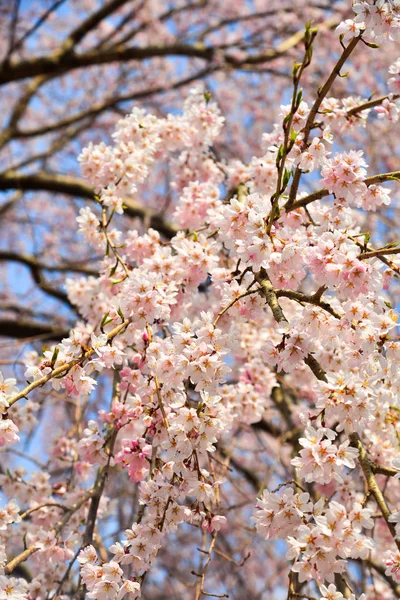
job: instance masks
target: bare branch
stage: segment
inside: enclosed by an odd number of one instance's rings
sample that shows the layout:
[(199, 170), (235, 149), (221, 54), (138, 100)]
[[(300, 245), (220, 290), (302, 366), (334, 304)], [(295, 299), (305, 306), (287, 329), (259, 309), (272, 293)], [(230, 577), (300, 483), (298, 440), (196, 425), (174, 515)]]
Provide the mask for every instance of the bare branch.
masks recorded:
[(38, 336), (42, 339), (46, 339), (59, 340), (69, 335), (69, 330), (61, 327), (53, 326), (33, 321), (27, 321), (19, 318), (19, 320), (0, 318), (0, 336), (3, 337), (18, 339), (32, 338)]
[[(28, 191), (47, 191), (85, 198), (94, 201), (95, 192), (93, 188), (79, 179), (71, 177), (53, 174), (44, 173), (28, 174), (22, 174), (15, 171), (8, 171), (0, 174), (0, 190), (7, 190), (14, 189)], [(164, 220), (163, 216), (155, 211), (140, 204), (130, 199), (124, 199), (124, 203), (126, 207), (125, 212), (129, 217), (139, 217), (155, 229), (169, 238), (173, 237), (177, 232), (178, 228)]]

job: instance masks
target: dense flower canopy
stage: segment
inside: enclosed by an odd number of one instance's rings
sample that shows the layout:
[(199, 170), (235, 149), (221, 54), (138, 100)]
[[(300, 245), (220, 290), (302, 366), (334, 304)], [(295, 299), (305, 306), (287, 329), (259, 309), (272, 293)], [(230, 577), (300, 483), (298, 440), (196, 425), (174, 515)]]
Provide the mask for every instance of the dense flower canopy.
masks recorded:
[[(229, 151), (222, 153), (234, 132), (242, 89), (226, 113), (220, 85), (189, 80), (180, 109), (151, 110), (134, 104), (100, 139), (87, 138), (77, 157), (90, 204), (77, 206), (76, 221), (81, 247), (96, 257), (97, 270), (64, 268), (67, 305), (76, 311), (76, 321), (64, 334), (52, 327), (47, 346), (32, 345), (12, 361), (21, 365), (23, 374), (0, 373), (0, 445), (7, 460), (0, 474), (3, 502), (0, 509), (0, 600), (163, 598), (241, 597), (334, 600), (392, 600), (400, 594), (400, 343), (398, 333), (399, 248), (393, 237), (400, 172), (390, 151), (400, 114), (400, 67), (396, 52), (400, 39), (400, 3), (395, 0), (365, 0), (340, 8), (343, 19), (328, 26), (305, 24), (287, 85), (280, 97), (269, 126), (255, 140), (259, 127), (244, 117)], [(379, 63), (384, 48), (391, 61), (376, 81), (383, 94), (378, 97), (361, 97), (356, 74), (344, 72), (349, 64), (365, 70), (365, 53)], [(244, 69), (255, 57), (243, 47), (216, 59)], [(16, 82), (30, 61), (22, 55), (20, 63), (4, 60), (3, 75)], [(334, 40), (335, 57), (321, 75), (315, 73), (315, 52), (327, 53)], [(22, 160), (18, 181), (37, 185), (42, 173), (25, 172)], [(57, 299), (57, 291), (45, 282), (36, 261), (37, 284)], [(13, 159), (0, 179), (16, 177)], [(157, 200), (170, 194), (165, 210), (157, 212)], [(90, 61), (90, 49), (70, 59)], [(374, 135), (381, 134), (382, 153), (374, 145)], [(243, 152), (247, 136), (251, 157)], [(173, 31), (162, 32), (166, 45)], [(62, 240), (53, 258), (62, 256)], [(36, 445), (38, 455), (25, 452)], [(67, 248), (73, 252), (74, 234)], [(40, 69), (32, 58), (30, 69)]]

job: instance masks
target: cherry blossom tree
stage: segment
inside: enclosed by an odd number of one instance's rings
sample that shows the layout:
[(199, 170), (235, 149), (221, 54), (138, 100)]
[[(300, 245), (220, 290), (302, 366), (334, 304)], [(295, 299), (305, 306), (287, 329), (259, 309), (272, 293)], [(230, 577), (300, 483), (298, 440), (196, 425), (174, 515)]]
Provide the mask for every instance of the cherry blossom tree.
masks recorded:
[(1, 189), (3, 290), (0, 395), (1, 421), (0, 600), (160, 598), (254, 598), (388, 600), (400, 597), (400, 509), (398, 280), (400, 273), (397, 221), (400, 170), (397, 158), (397, 130), (400, 112), (400, 1), (363, 0), (353, 3), (201, 2), (58, 2), (10, 3), (4, 10), (0, 79), (3, 111)]

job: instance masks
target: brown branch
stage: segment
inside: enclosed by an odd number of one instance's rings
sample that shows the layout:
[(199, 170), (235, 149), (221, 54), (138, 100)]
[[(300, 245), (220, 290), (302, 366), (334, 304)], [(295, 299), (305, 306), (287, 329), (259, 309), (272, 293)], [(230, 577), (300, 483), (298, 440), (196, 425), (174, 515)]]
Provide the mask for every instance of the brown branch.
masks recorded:
[(10, 54), (21, 47), (26, 40), (41, 27), (53, 12), (62, 4), (67, 0), (56, 0), (37, 20), (18, 40), (16, 40), (11, 49)]
[(16, 103), (13, 109), (7, 125), (0, 135), (0, 148), (7, 144), (16, 132), (18, 123), (24, 114), (29, 103), (40, 87), (50, 78), (45, 75), (42, 75), (32, 80), (26, 88), (21, 96)]
[(272, 423), (264, 419), (262, 419), (259, 421), (251, 424), (252, 428), (262, 431), (276, 438), (278, 438), (285, 435), (279, 428)]
[(218, 23), (212, 25), (208, 25), (206, 29), (199, 33), (199, 38), (202, 42), (205, 37), (224, 27), (239, 23), (242, 23), (251, 20), (257, 20), (267, 18), (272, 16), (276, 16), (280, 12), (293, 12), (293, 6), (283, 6), (275, 9), (257, 12), (243, 14), (241, 15), (236, 15), (233, 17), (221, 19)]
[(260, 292), (264, 297), (266, 301), (270, 308), (274, 318), (278, 323), (284, 322), (288, 323), (288, 320), (286, 318), (278, 301), (276, 293), (268, 276), (266, 271), (262, 268), (255, 276), (256, 281), (260, 284)]
[(47, 507), (56, 507), (61, 509), (65, 512), (70, 511), (69, 507), (60, 503), (52, 502), (46, 502), (39, 505), (26, 510), (24, 513), (20, 514), (20, 518), (23, 519), (32, 514), (32, 513)]
[(22, 320), (20, 318), (17, 320), (12, 319), (0, 318), (0, 336), (15, 339), (19, 339), (32, 338), (38, 336), (42, 339), (60, 340), (69, 335), (69, 330), (61, 327), (53, 326), (47, 324), (43, 324), (39, 322)]
[(0, 250), (0, 261), (9, 261), (22, 263), (32, 269), (37, 269), (55, 272), (73, 272), (82, 273), (89, 276), (97, 276), (98, 272), (94, 270), (72, 264), (58, 265), (51, 265), (42, 263), (35, 257), (33, 255), (19, 254), (15, 252)]
[[(198, 42), (191, 44), (177, 42), (170, 44), (161, 45), (126, 47), (120, 44), (110, 48), (100, 50), (96, 49), (77, 55), (73, 50), (74, 45), (68, 38), (62, 47), (50, 55), (12, 62), (4, 66), (0, 71), (0, 85), (30, 77), (41, 75), (51, 76), (75, 69), (115, 62), (140, 61), (157, 57), (170, 57), (181, 56), (189, 58), (196, 58), (211, 62), (218, 56), (226, 64), (235, 68), (267, 63), (279, 58), (303, 39), (304, 34), (301, 30), (283, 42), (275, 49), (268, 50), (257, 55), (251, 54), (239, 59), (231, 55), (224, 53), (217, 48)], [(331, 27), (338, 23), (334, 20), (329, 20), (321, 26), (326, 27)]]
[(276, 294), (277, 298), (282, 297), (286, 297), (290, 299), (305, 303), (311, 304), (319, 307), (338, 319), (342, 316), (334, 310), (328, 302), (322, 301), (320, 296), (318, 294), (308, 295), (298, 291), (281, 289), (277, 289)]
[(400, 586), (396, 584), (396, 583), (390, 576), (386, 575), (385, 568), (382, 564), (376, 562), (371, 558), (363, 560), (358, 558), (355, 562), (359, 562), (367, 564), (370, 569), (374, 569), (385, 581), (397, 595), (400, 599)]
[(210, 593), (204, 592), (205, 575), (211, 561), (213, 551), (218, 533), (215, 530), (211, 535), (211, 541), (208, 549), (205, 553), (207, 557), (203, 565), (201, 566), (200, 573), (196, 573), (196, 576), (200, 578), (196, 586), (195, 596), (195, 600), (199, 600), (202, 595), (218, 597), (229, 597), (225, 594), (221, 595), (215, 595)]
[(107, 479), (110, 465), (110, 461), (118, 431), (114, 430), (109, 441), (109, 455), (107, 464), (102, 467), (98, 470), (94, 486), (87, 518), (85, 531), (82, 542), (82, 548), (92, 543), (97, 517), (97, 515), (101, 499)]
[(137, 14), (145, 5), (147, 0), (138, 0), (138, 3), (128, 12), (123, 16), (119, 22), (111, 32), (107, 33), (105, 37), (100, 40), (98, 44), (96, 44), (96, 48), (100, 48), (118, 45), (125, 42), (121, 39), (115, 42), (113, 38), (123, 31), (124, 27), (129, 23), (134, 22)]
[[(0, 71), (0, 85), (19, 80), (40, 75), (54, 76), (64, 72), (91, 66), (107, 64), (114, 62), (141, 61), (157, 57), (171, 57), (180, 56), (203, 59), (209, 62), (214, 58), (215, 50), (202, 44), (187, 44), (178, 42), (173, 44), (146, 46), (148, 47), (133, 47), (129, 48), (118, 46), (114, 48), (101, 50), (102, 51), (93, 50), (77, 55), (72, 49), (66, 53), (60, 50), (50, 55), (13, 62), (3, 67)], [(266, 56), (264, 60), (271, 60), (277, 56)], [(229, 62), (234, 62), (232, 58)]]
[(113, 0), (107, 4), (102, 3), (101, 8), (86, 19), (71, 33), (62, 45), (61, 50), (62, 53), (68, 52), (74, 48), (84, 37), (107, 17), (130, 1), (131, 0)]
[(309, 353), (305, 359), (304, 357), (304, 361), (311, 370), (317, 379), (326, 382), (328, 381), (325, 372), (319, 363), (311, 353)]
[(217, 315), (213, 323), (213, 325), (215, 328), (220, 318), (235, 304), (242, 299), (243, 299), (248, 296), (255, 293), (257, 293), (261, 290), (257, 289), (250, 289), (243, 293), (235, 297), (223, 308), (221, 310)]
[(388, 255), (392, 255), (400, 253), (400, 247), (396, 247), (394, 248), (383, 248), (369, 251), (361, 253), (358, 257), (359, 260), (363, 260), (375, 257), (383, 256)]
[[(93, 188), (79, 179), (67, 176), (46, 173), (26, 174), (22, 174), (15, 171), (6, 171), (0, 175), (0, 190), (7, 190), (14, 189), (28, 191), (47, 191), (86, 198), (95, 202), (95, 193)], [(173, 237), (177, 233), (178, 228), (164, 220), (163, 215), (128, 198), (123, 200), (126, 207), (125, 212), (129, 217), (139, 217), (153, 228), (157, 230), (169, 238)]]
[(249, 469), (245, 466), (238, 460), (232, 456), (232, 452), (218, 445), (218, 450), (223, 457), (229, 459), (229, 462), (237, 472), (244, 476), (252, 486), (257, 493), (259, 492), (261, 487), (261, 483), (256, 475), (253, 470)]
[(0, 218), (3, 218), (6, 213), (12, 209), (18, 200), (20, 200), (23, 195), (22, 191), (17, 191), (10, 200), (7, 201), (0, 206)]
[[(167, 21), (176, 15), (185, 11), (193, 11), (198, 8), (204, 8), (207, 4), (209, 0), (199, 0), (198, 2), (186, 3), (182, 6), (173, 7), (157, 17), (157, 20), (161, 23)], [(145, 30), (148, 25), (148, 21), (144, 20), (137, 26), (135, 28), (124, 34), (124, 36), (112, 44), (111, 47), (121, 46), (132, 40), (136, 35)], [(143, 3), (138, 4), (140, 9), (142, 4), (143, 4), (148, 0), (143, 0)], [(102, 47), (107, 39), (99, 45)]]
[(380, 474), (384, 475), (388, 477), (393, 477), (397, 475), (399, 475), (399, 471), (396, 469), (382, 465), (380, 465), (371, 461), (371, 468), (374, 474)]
[[(43, 292), (51, 296), (52, 296), (66, 304), (71, 308), (75, 307), (64, 292), (55, 288), (47, 282), (42, 273), (42, 269), (53, 271), (59, 270), (52, 267), (47, 268), (47, 266), (40, 263), (32, 256), (24, 255), (20, 255), (16, 253), (5, 251), (0, 251), (0, 261), (8, 261), (19, 262), (27, 266), (30, 270), (33, 279)], [(74, 269), (65, 268), (61, 268), (60, 271), (71, 271)]]
[[(253, 54), (249, 54), (241, 59), (235, 59), (234, 57), (224, 56), (225, 61), (229, 64), (235, 67), (248, 66), (263, 64), (272, 61), (285, 55), (289, 50), (295, 47), (304, 40), (305, 31), (302, 29), (283, 41), (277, 48), (268, 50), (257, 55)], [(334, 17), (318, 25), (318, 30), (331, 29), (337, 26), (338, 22)]]

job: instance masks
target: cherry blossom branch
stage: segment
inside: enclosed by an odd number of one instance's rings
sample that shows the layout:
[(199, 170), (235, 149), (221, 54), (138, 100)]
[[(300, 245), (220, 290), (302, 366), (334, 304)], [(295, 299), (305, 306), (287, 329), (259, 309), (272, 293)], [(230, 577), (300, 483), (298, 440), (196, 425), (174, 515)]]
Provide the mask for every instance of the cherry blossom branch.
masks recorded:
[(107, 211), (103, 206), (102, 211), (102, 219), (100, 222), (100, 228), (105, 237), (107, 246), (106, 249), (106, 256), (110, 256), (109, 255), (110, 248), (116, 260), (116, 265), (110, 270), (114, 273), (118, 265), (121, 265), (125, 275), (118, 280), (113, 283), (121, 283), (125, 279), (129, 277), (129, 271), (127, 266), (125, 262), (120, 255), (116, 247), (110, 238), (107, 230), (112, 218), (113, 212), (107, 221)]
[[(27, 386), (22, 390), (8, 399), (8, 404), (10, 407), (22, 398), (26, 398), (29, 393), (38, 387), (42, 386), (50, 380), (58, 376), (66, 374), (75, 366), (81, 363), (92, 356), (95, 352), (95, 348), (92, 347), (87, 350), (79, 357), (69, 362), (65, 363), (54, 369), (49, 373), (38, 379)], [(119, 325), (112, 330), (107, 335), (107, 340), (110, 341), (125, 329), (130, 322), (130, 320), (126, 319)]]
[(286, 170), (285, 166), (287, 157), (295, 142), (292, 129), (293, 118), (299, 107), (302, 99), (302, 90), (299, 90), (299, 86), (303, 72), (311, 64), (312, 52), (312, 44), (318, 31), (307, 26), (304, 34), (305, 46), (304, 58), (300, 64), (295, 63), (293, 70), (293, 90), (290, 111), (284, 118), (282, 126), (284, 134), (284, 140), (279, 148), (276, 162), (277, 170), (277, 180), (275, 193), (271, 197), (272, 208), (266, 226), (266, 232), (269, 236), (279, 204), (279, 200), (286, 188), (288, 184), (290, 176), (290, 172)]
[[(392, 261), (386, 258), (385, 254), (379, 254), (375, 255), (381, 262), (387, 265), (390, 269), (395, 272), (399, 278), (400, 276), (400, 268), (395, 265)], [(371, 252), (375, 252), (375, 250), (368, 248), (368, 244), (362, 244), (356, 237), (350, 236), (349, 237), (362, 251), (358, 257), (359, 260), (361, 260), (364, 254), (365, 259), (365, 254)]]
[(235, 303), (248, 296), (254, 293), (256, 293), (260, 291), (260, 287), (256, 289), (250, 289), (231, 300), (217, 315), (213, 323), (214, 328), (216, 326), (219, 320)]
[(95, 483), (92, 491), (91, 502), (87, 518), (85, 531), (82, 542), (82, 548), (90, 544), (91, 544), (97, 518), (97, 514), (109, 471), (110, 463), (114, 446), (118, 431), (114, 428), (108, 443), (108, 459), (106, 464), (98, 470)]
[(154, 380), (156, 389), (156, 393), (158, 401), (158, 405), (161, 411), (163, 417), (164, 425), (167, 433), (168, 435), (169, 424), (165, 409), (162, 398), (160, 386), (157, 377), (154, 377)]
[(130, 0), (112, 0), (109, 2), (101, 5), (100, 9), (90, 15), (72, 31), (65, 41), (62, 45), (60, 51), (63, 54), (67, 54), (72, 51), (75, 46), (91, 31), (107, 17), (126, 4)]
[[(310, 110), (306, 123), (303, 129), (303, 149), (307, 148), (309, 137), (313, 127), (315, 119), (322, 102), (328, 93), (337, 77), (338, 77), (343, 66), (357, 45), (361, 37), (354, 37), (344, 50), (324, 85), (318, 89), (317, 97), (313, 105)], [(290, 208), (295, 202), (302, 173), (301, 168), (297, 166), (293, 179), (287, 204)]]
[(58, 597), (70, 573), (75, 562), (78, 557), (81, 550), (80, 546), (70, 561), (67, 568), (64, 573), (64, 574), (61, 579), (55, 592), (55, 597)]
[(317, 379), (321, 381), (328, 382), (327, 378), (326, 373), (312, 353), (309, 353), (304, 359), (305, 364), (309, 367)]
[(219, 555), (220, 556), (237, 567), (242, 567), (250, 557), (251, 553), (246, 554), (243, 559), (239, 562), (235, 560), (219, 549), (215, 547), (214, 550), (215, 554)]
[(74, 306), (69, 299), (67, 295), (63, 291), (52, 286), (46, 280), (43, 273), (44, 270), (52, 272), (60, 271), (61, 272), (77, 272), (95, 276), (98, 274), (96, 271), (82, 267), (71, 265), (60, 265), (56, 266), (43, 264), (33, 256), (15, 253), (16, 252), (0, 251), (0, 261), (5, 261), (18, 262), (28, 267), (34, 281), (43, 292), (59, 300), (65, 304), (70, 308), (74, 308)]
[[(338, 319), (342, 318), (340, 314), (332, 308), (330, 304), (326, 302), (321, 300), (321, 296), (323, 292), (318, 291), (312, 295), (308, 295), (298, 291), (281, 289), (276, 289), (275, 291), (277, 298), (282, 297), (286, 297), (293, 300), (310, 304), (317, 306), (321, 308), (336, 318)], [(325, 291), (326, 287), (322, 289)]]
[(232, 451), (224, 448), (218, 445), (217, 447), (222, 457), (229, 459), (229, 462), (237, 472), (242, 474), (248, 481), (253, 487), (256, 492), (259, 492), (261, 485), (261, 483), (256, 475), (249, 469), (240, 463), (237, 459), (232, 456)]
[[(386, 574), (385, 570), (382, 565), (378, 563), (371, 558), (368, 558), (361, 561), (367, 564), (370, 569), (374, 569), (385, 581), (400, 598), (400, 586), (396, 585), (395, 581), (391, 577)], [(359, 559), (356, 561), (360, 560), (362, 559)]]
[[(118, 432), (118, 428), (112, 425), (110, 428), (109, 434), (104, 445), (104, 451), (108, 453), (108, 458), (106, 464), (98, 469), (94, 485), (89, 509), (86, 521), (85, 531), (83, 535), (81, 547), (84, 547), (91, 544), (93, 539), (96, 523), (98, 510), (100, 505), (101, 498), (103, 494), (109, 471), (114, 448)], [(117, 389), (119, 369), (115, 369), (114, 373), (111, 398), (111, 405), (112, 405)]]
[(45, 10), (41, 16), (37, 20), (27, 31), (23, 33), (19, 39), (15, 41), (9, 51), (9, 57), (16, 50), (20, 48), (26, 40), (42, 26), (54, 11), (67, 0), (55, 0), (49, 8)]
[(20, 516), (22, 520), (23, 519), (25, 518), (34, 512), (35, 512), (45, 507), (56, 507), (61, 509), (65, 511), (69, 510), (68, 506), (66, 506), (60, 503), (51, 502), (47, 502), (34, 507), (27, 510), (23, 513), (22, 512)]
[(278, 301), (276, 293), (274, 288), (270, 280), (266, 271), (262, 268), (255, 276), (255, 278), (260, 285), (260, 293), (262, 294), (271, 310), (274, 318), (278, 323), (284, 322), (288, 323), (288, 322)]
[[(261, 288), (261, 292), (270, 308), (275, 319), (279, 323), (284, 322), (288, 323), (288, 322), (278, 301), (277, 294), (270, 281), (268, 275), (263, 268), (255, 276)], [(327, 382), (326, 374), (319, 363), (310, 352), (304, 359), (304, 361), (314, 374), (317, 379)]]
[[(74, 307), (67, 295), (62, 291), (54, 287), (47, 282), (43, 274), (43, 270), (47, 270), (54, 271), (58, 270), (65, 271), (73, 271), (73, 268), (66, 268), (60, 267), (60, 269), (56, 269), (55, 267), (47, 267), (47, 265), (43, 265), (32, 256), (24, 255), (20, 255), (14, 252), (0, 251), (0, 261), (5, 261), (7, 260), (21, 263), (27, 266), (30, 270), (33, 279), (42, 291), (51, 296), (61, 301), (72, 309)], [(81, 272), (85, 272), (89, 275), (88, 270), (82, 269)], [(81, 271), (78, 267), (76, 271)]]
[[(299, 208), (303, 208), (314, 201), (319, 200), (331, 194), (325, 187), (321, 189), (316, 191), (290, 204), (287, 202), (284, 208), (288, 213)], [(392, 172), (384, 173), (368, 177), (363, 182), (368, 186), (375, 184), (382, 183), (393, 180), (400, 180), (400, 171), (396, 171)]]
[(396, 539), (396, 533), (394, 525), (389, 520), (391, 513), (389, 508), (376, 480), (372, 464), (364, 447), (358, 434), (355, 432), (350, 434), (350, 442), (353, 447), (358, 449), (359, 453), (359, 462), (363, 471), (368, 490), (374, 497), (385, 521), (391, 533), (397, 547), (400, 551), (400, 541)]
[(369, 251), (365, 252), (362, 253), (358, 256), (359, 260), (363, 260), (375, 257), (390, 255), (399, 254), (400, 252), (400, 247), (390, 248), (385, 247), (383, 248)]
[[(69, 521), (73, 514), (79, 510), (92, 496), (94, 490), (89, 490), (80, 499), (75, 502), (62, 519), (59, 520), (51, 531), (54, 536), (58, 535)], [(9, 575), (21, 563), (25, 561), (33, 554), (40, 549), (34, 544), (27, 548), (18, 555), (8, 562), (4, 569), (6, 574)]]
[(0, 149), (7, 144), (16, 132), (18, 123), (25, 113), (30, 101), (44, 83), (48, 81), (49, 77), (43, 75), (37, 77), (29, 84), (24, 92), (15, 105), (8, 121), (7, 127), (0, 133)]
[(397, 475), (399, 475), (399, 471), (396, 469), (382, 465), (380, 465), (371, 461), (370, 462), (371, 468), (373, 473), (377, 474), (381, 474), (386, 476), (389, 477), (394, 477)]
[[(294, 9), (290, 6), (276, 8), (276, 9), (244, 14), (242, 15), (236, 15), (232, 17), (221, 19), (217, 24), (207, 25), (206, 29), (201, 32), (199, 36), (199, 40), (203, 41), (206, 36), (212, 33), (221, 28), (241, 22), (250, 20), (254, 20), (264, 18), (276, 15), (280, 12), (290, 12)], [(302, 31), (301, 33), (304, 35)]]
[(372, 108), (379, 106), (387, 99), (392, 99), (394, 100), (400, 98), (400, 94), (388, 94), (377, 98), (373, 100), (370, 100), (354, 107), (346, 112), (346, 117), (350, 117), (355, 116), (359, 113)]

